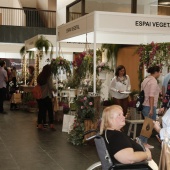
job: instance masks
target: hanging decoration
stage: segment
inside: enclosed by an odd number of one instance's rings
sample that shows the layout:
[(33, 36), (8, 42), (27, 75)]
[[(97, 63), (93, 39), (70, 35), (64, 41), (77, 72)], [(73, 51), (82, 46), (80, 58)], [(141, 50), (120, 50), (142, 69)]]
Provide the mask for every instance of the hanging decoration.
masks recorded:
[(60, 57), (55, 58), (57, 59), (52, 59), (51, 64), (52, 73), (55, 75), (59, 75), (61, 70), (62, 70), (67, 73), (65, 74), (68, 76), (71, 74), (70, 63), (71, 65), (70, 61), (67, 60), (62, 57), (58, 56)]
[(41, 60), (43, 56), (43, 52), (44, 50), (46, 55), (50, 49), (50, 59), (52, 59), (53, 51), (53, 44), (43, 36), (39, 36), (41, 37), (35, 42), (35, 46), (38, 50), (38, 52), (40, 59)]
[(144, 67), (147, 69), (152, 66), (156, 65), (160, 67), (162, 69), (163, 66), (170, 66), (170, 43), (157, 43), (151, 42), (151, 43), (146, 45), (142, 44), (138, 47), (136, 52), (139, 56), (139, 80), (141, 83), (143, 78), (142, 74)]

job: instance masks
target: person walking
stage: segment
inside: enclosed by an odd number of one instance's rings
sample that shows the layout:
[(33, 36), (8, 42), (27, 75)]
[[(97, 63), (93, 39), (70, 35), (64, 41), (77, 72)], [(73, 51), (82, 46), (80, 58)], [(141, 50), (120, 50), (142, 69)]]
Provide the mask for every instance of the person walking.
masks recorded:
[(35, 70), (34, 66), (29, 66), (28, 68), (29, 76), (27, 80), (27, 85), (34, 86), (34, 70)]
[(0, 63), (0, 113), (4, 114), (8, 112), (5, 112), (4, 110), (3, 103), (6, 97), (6, 82), (8, 82), (8, 79), (7, 72), (4, 68), (6, 65), (5, 61), (1, 60)]
[[(144, 100), (142, 113), (144, 117), (149, 117), (155, 121), (156, 119), (156, 111), (158, 100), (159, 94), (161, 91), (161, 90), (158, 84), (157, 79), (160, 75), (160, 67), (158, 66), (153, 66), (148, 68), (147, 72), (151, 74), (146, 78), (143, 81), (141, 85), (141, 89), (144, 90), (145, 98)], [(145, 147), (148, 148), (154, 148), (154, 146), (148, 144), (148, 138), (143, 136), (139, 136), (139, 137), (144, 144)]]
[(39, 111), (38, 116), (38, 129), (43, 129), (43, 124), (46, 124), (46, 113), (48, 112), (49, 121), (50, 127), (51, 130), (55, 130), (54, 125), (53, 107), (52, 100), (53, 95), (52, 94), (53, 90), (55, 92), (57, 91), (56, 88), (53, 83), (52, 77), (51, 66), (48, 64), (43, 67), (42, 71), (37, 78), (37, 83), (41, 86), (42, 92), (42, 98), (37, 100), (38, 102)]
[(126, 73), (126, 70), (124, 66), (123, 65), (119, 65), (116, 69), (115, 76), (112, 80), (110, 84), (110, 90), (109, 90), (111, 94), (112, 100), (113, 98), (113, 103), (121, 106), (123, 109), (124, 117), (127, 113), (128, 105), (128, 99), (129, 95), (128, 92), (130, 92), (131, 88), (130, 78), (129, 77)]
[[(17, 74), (16, 67), (14, 67), (11, 69), (11, 73), (10, 78), (11, 82), (9, 83), (11, 83), (10, 90), (11, 98), (13, 94), (16, 93), (17, 87)], [(17, 105), (18, 104), (14, 103), (11, 102), (10, 106), (10, 110), (18, 109)]]

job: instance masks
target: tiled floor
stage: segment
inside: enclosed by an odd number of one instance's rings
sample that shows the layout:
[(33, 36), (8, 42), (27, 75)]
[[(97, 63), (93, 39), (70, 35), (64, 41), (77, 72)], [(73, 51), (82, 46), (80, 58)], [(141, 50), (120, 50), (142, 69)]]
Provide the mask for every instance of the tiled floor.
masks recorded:
[[(62, 124), (60, 123), (56, 123), (57, 130), (54, 132), (48, 129), (44, 131), (38, 131), (36, 128), (36, 123), (37, 115), (34, 113), (30, 113), (22, 110), (12, 111), (9, 110), (9, 104), (10, 103), (6, 102), (5, 107), (8, 114), (0, 114), (0, 170), (63, 170), (84, 170), (94, 162), (99, 161), (96, 153), (95, 146), (91, 145), (81, 146), (74, 146), (66, 141), (69, 134), (61, 132)], [(152, 151), (153, 155), (153, 159), (158, 163), (161, 149), (160, 145), (153, 135), (150, 140), (150, 144), (152, 144), (156, 147)]]

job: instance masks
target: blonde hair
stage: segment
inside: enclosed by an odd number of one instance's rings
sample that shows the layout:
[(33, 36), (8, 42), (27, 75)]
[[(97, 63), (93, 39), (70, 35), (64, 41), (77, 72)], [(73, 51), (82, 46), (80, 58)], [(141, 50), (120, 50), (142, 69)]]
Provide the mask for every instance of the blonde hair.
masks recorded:
[(102, 118), (100, 126), (100, 134), (102, 134), (104, 130), (108, 128), (109, 126), (109, 119), (108, 121), (109, 115), (112, 113), (110, 112), (114, 113), (112, 112), (116, 113), (117, 110), (123, 110), (121, 106), (119, 105), (111, 105), (113, 106), (106, 107), (103, 111)]

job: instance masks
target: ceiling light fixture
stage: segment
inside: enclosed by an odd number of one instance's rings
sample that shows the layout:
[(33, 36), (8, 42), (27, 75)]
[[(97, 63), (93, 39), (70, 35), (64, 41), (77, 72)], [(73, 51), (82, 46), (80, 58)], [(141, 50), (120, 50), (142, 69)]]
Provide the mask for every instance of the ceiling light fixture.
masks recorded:
[(159, 0), (159, 5), (170, 5), (170, 0)]

